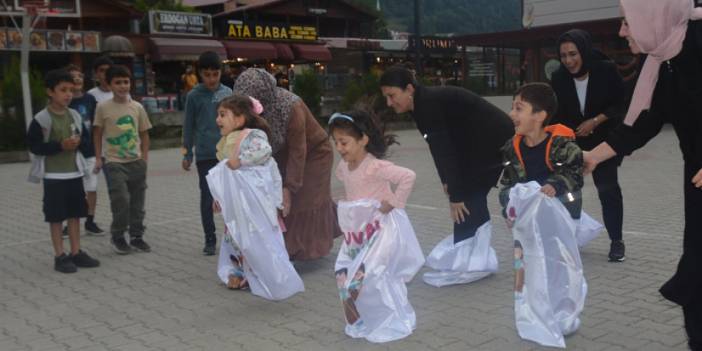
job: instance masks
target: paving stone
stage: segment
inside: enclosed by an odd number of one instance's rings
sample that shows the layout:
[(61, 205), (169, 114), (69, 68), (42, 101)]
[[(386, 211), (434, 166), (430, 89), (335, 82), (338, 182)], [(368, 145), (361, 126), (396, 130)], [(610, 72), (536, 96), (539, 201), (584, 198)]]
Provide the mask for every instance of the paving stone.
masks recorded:
[[(155, 248), (152, 252), (121, 256), (113, 253), (107, 237), (80, 236), (83, 248), (102, 262), (101, 267), (69, 275), (53, 272), (51, 242), (41, 209), (42, 188), (25, 182), (28, 163), (0, 164), (0, 228), (0, 350), (171, 350), (418, 350), (543, 350), (538, 345), (519, 339), (514, 326), (511, 236), (501, 219), (495, 191), (490, 194), (489, 204), (494, 221), (493, 245), (498, 255), (500, 271), (488, 278), (468, 285), (440, 288), (429, 287), (421, 281), (422, 270), (408, 286), (409, 298), (417, 313), (417, 330), (407, 339), (379, 345), (345, 336), (342, 308), (338, 300), (333, 275), (334, 261), (340, 245), (337, 241), (329, 257), (312, 262), (294, 263), (305, 283), (306, 291), (285, 301), (269, 302), (245, 292), (227, 290), (219, 281), (215, 272), (217, 257), (203, 257), (197, 173), (180, 170), (181, 156), (176, 148), (150, 152), (146, 213), (146, 240)], [(656, 139), (624, 161), (619, 171), (625, 206), (624, 232), (628, 261), (616, 265), (605, 260), (610, 243), (605, 232), (580, 251), (589, 289), (580, 330), (565, 340), (569, 350), (686, 350), (686, 340), (680, 308), (662, 298), (657, 290), (674, 272), (682, 247), (682, 162), (673, 130), (666, 127)], [(426, 145), (416, 131), (397, 131), (401, 145), (391, 148), (390, 160), (417, 172), (417, 183), (406, 208), (425, 254), (451, 230), (447, 202)], [(111, 217), (107, 192), (102, 175), (99, 181), (96, 221), (104, 228), (109, 228)], [(588, 175), (583, 193), (585, 211), (600, 221), (602, 217), (597, 193)], [(333, 178), (332, 193), (337, 200), (344, 194), (341, 184)], [(215, 219), (219, 234), (222, 228), (221, 218)]]

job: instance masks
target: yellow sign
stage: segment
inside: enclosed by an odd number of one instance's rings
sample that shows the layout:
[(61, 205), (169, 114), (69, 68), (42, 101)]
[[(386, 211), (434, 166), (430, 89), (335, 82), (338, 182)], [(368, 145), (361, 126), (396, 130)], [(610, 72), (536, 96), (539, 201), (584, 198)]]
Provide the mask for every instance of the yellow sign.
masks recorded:
[(227, 30), (227, 37), (238, 39), (294, 40), (298, 40), (313, 41), (317, 40), (317, 35), (316, 28), (311, 26), (303, 26), (297, 25), (287, 26), (263, 24), (256, 24), (234, 23), (229, 22)]

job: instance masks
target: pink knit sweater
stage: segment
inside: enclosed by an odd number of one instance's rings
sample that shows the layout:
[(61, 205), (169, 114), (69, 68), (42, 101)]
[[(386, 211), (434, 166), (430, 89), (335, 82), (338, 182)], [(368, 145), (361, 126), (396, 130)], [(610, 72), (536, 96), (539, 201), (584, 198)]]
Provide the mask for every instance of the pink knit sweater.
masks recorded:
[[(348, 163), (343, 160), (339, 162), (335, 173), (338, 179), (343, 182), (346, 192), (346, 200), (351, 201), (362, 199), (374, 199), (380, 201), (387, 200), (394, 208), (404, 208), (406, 201), (410, 194), (414, 184), (416, 176), (412, 170), (403, 167), (397, 166), (391, 162), (383, 160), (379, 160), (369, 153), (358, 167), (352, 171), (349, 170)], [(396, 184), (396, 189), (394, 193), (391, 188), (391, 184)]]

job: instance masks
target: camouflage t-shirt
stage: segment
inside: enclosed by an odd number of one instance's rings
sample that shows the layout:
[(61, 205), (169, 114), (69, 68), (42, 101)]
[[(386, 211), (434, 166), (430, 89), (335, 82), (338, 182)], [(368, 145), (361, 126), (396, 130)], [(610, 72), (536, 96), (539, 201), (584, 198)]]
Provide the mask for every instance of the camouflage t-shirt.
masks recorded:
[(150, 129), (152, 126), (146, 112), (140, 103), (132, 100), (125, 103), (118, 103), (111, 99), (98, 104), (95, 115), (94, 126), (102, 128), (103, 136), (103, 141), (102, 146), (107, 162), (117, 162), (122, 163), (134, 161), (141, 158), (141, 141), (138, 133)]

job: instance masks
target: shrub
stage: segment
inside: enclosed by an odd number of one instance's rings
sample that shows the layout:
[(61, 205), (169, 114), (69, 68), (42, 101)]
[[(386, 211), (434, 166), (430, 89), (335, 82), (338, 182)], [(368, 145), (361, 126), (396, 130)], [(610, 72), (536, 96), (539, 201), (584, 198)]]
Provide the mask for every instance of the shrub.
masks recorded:
[(318, 116), (320, 111), (320, 107), (322, 91), (322, 83), (320, 77), (312, 70), (307, 69), (300, 74), (296, 75), (293, 84), (293, 93), (301, 97), (314, 116)]
[[(2, 110), (0, 114), (0, 150), (22, 150), (25, 146), (25, 121), (20, 74), (20, 65), (19, 58), (15, 55), (10, 59), (10, 63), (3, 68), (2, 76), (3, 78), (0, 87), (0, 103)], [(45, 107), (47, 97), (42, 75), (38, 70), (32, 69), (30, 73), (30, 87), (33, 113), (37, 112)]]

